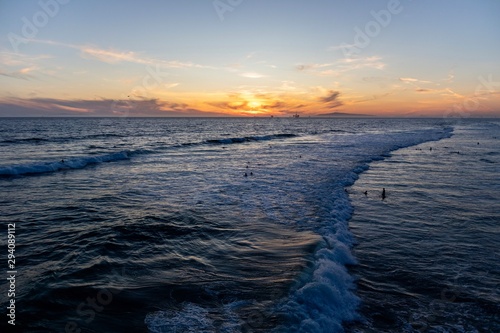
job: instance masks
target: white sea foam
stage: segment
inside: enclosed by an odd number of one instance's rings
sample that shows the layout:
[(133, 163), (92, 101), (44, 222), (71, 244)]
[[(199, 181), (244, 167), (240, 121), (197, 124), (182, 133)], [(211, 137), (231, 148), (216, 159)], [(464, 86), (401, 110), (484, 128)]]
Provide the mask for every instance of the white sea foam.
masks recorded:
[[(245, 197), (245, 207), (249, 214), (261, 208), (271, 221), (313, 231), (321, 236), (323, 240), (313, 255), (312, 265), (297, 278), (295, 285), (287, 296), (277, 302), (274, 311), (285, 319), (274, 331), (279, 332), (295, 332), (328, 333), (343, 332), (343, 323), (358, 318), (357, 311), (360, 301), (355, 292), (354, 280), (345, 266), (357, 263), (350, 250), (353, 244), (353, 238), (347, 225), (353, 211), (348, 195), (343, 189), (354, 183), (360, 173), (366, 170), (370, 162), (389, 156), (390, 151), (400, 148), (442, 138), (451, 135), (451, 128), (440, 130), (425, 130), (407, 133), (374, 134), (346, 137), (341, 139), (337, 136), (331, 146), (316, 148), (312, 146), (305, 149), (324, 149), (310, 154), (318, 161), (326, 150), (344, 159), (338, 170), (331, 170), (330, 176), (336, 179), (332, 188), (331, 184), (321, 191), (329, 197), (325, 201), (327, 214), (313, 224), (304, 217), (308, 207), (297, 205), (288, 197), (283, 198), (283, 188), (273, 180), (268, 187), (251, 186), (252, 195)], [(149, 314), (145, 320), (151, 332), (158, 332), (177, 323), (181, 323), (179, 332), (190, 332), (187, 327), (197, 332), (216, 332), (221, 329), (211, 320), (209, 315), (213, 310), (191, 304), (178, 311), (171, 310)], [(240, 322), (235, 312), (232, 312), (233, 320), (226, 314), (224, 320), (235, 323), (228, 332), (242, 332)], [(287, 178), (287, 189), (300, 191), (304, 188), (300, 181), (291, 181)], [(310, 161), (304, 161), (304, 165), (309, 165)], [(301, 171), (293, 174), (300, 175)]]
[[(234, 333), (241, 332), (242, 325), (242, 321), (234, 311), (234, 309), (240, 306), (245, 302), (239, 301), (223, 305), (219, 308), (210, 308), (208, 309), (192, 303), (185, 303), (181, 310), (176, 310), (159, 311), (146, 315), (145, 322), (151, 333), (164, 333), (168, 332), (183, 333)], [(222, 326), (216, 327), (213, 317), (216, 314), (223, 321)]]
[(105, 162), (109, 162), (129, 159), (129, 152), (125, 151), (97, 156), (91, 156), (76, 158), (72, 158), (55, 162), (35, 163), (16, 165), (0, 167), (0, 177), (23, 175), (37, 174), (53, 172), (63, 170), (76, 169), (80, 169), (92, 164), (97, 164)]
[(359, 298), (355, 295), (355, 287), (353, 277), (349, 275), (346, 266), (357, 263), (350, 251), (353, 241), (352, 235), (348, 228), (348, 221), (352, 214), (353, 210), (344, 188), (353, 184), (360, 173), (368, 168), (367, 162), (386, 157), (390, 151), (428, 141), (438, 140), (451, 135), (452, 130), (448, 128), (441, 131), (427, 131), (401, 134), (380, 135), (378, 139), (361, 143), (365, 147), (365, 152), (371, 155), (361, 164), (356, 165), (352, 170), (345, 175), (331, 194), (332, 198), (330, 208), (331, 217), (329, 223), (315, 230), (323, 236), (324, 242), (323, 246), (317, 250), (314, 256), (314, 266), (309, 278), (292, 291), (289, 297), (278, 305), (278, 311), (287, 314), (288, 321), (277, 328), (275, 332), (301, 332), (322, 333), (343, 332), (342, 323), (359, 318), (356, 311), (360, 302)]

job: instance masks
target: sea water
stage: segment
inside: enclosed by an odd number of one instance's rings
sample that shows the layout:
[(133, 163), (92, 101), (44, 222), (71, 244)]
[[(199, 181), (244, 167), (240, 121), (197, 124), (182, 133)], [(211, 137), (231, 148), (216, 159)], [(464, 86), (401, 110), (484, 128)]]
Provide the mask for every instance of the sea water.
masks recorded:
[[(364, 300), (361, 309), (363, 321), (352, 326), (349, 332), (500, 332), (500, 121), (467, 121), (455, 124), (453, 136), (437, 142), (429, 142), (395, 151), (386, 160), (373, 162), (351, 189), (350, 195), (354, 208), (354, 214), (349, 224), (357, 243), (353, 250), (360, 264), (351, 270), (357, 279), (357, 294)], [(382, 201), (381, 188), (386, 188), (386, 197)]]
[[(412, 247), (396, 251), (401, 235), (383, 223), (402, 224), (409, 214), (404, 206), (417, 207), (416, 203), (397, 199), (398, 178), (406, 175), (393, 172), (387, 176), (390, 181), (349, 187), (375, 163), (388, 162), (406, 146), (421, 157), (428, 144), (438, 148), (431, 166), (446, 160), (451, 166), (463, 164), (465, 172), (490, 177), (481, 184), (485, 201), (465, 203), (470, 197), (446, 192), (456, 190), (454, 177), (447, 172), (449, 185), (437, 188), (460, 201), (446, 200), (434, 203), (437, 210), (448, 211), (450, 202), (461, 209), (454, 214), (465, 221), (470, 214), (484, 217), (473, 221), (472, 229), (482, 236), (462, 246), (461, 239), (450, 237), (443, 241), (453, 255), (459, 245), (461, 251), (475, 253), (462, 261), (473, 266), (478, 246), (491, 256), (485, 259), (491, 278), (484, 286), (485, 278), (458, 280), (481, 291), (466, 298), (476, 300), (497, 287), (498, 270), (493, 249), (498, 239), (498, 210), (491, 205), (498, 196), (498, 122), (486, 120), (455, 121), (443, 119), (202, 119), (68, 118), (4, 119), (0, 123), (0, 217), (2, 225), (16, 223), (16, 329), (25, 332), (90, 332), (340, 332), (350, 329), (362, 330), (383, 325), (386, 315), (371, 317), (371, 307), (381, 306), (364, 287), (378, 264), (364, 265), (373, 253), (397, 252), (400, 257), (388, 259), (399, 269), (417, 253)], [(357, 201), (363, 200), (367, 206), (391, 205), (407, 213), (401, 217), (395, 209), (383, 210), (386, 219), (377, 228), (385, 231), (383, 249), (363, 234), (362, 220), (367, 212)], [(464, 163), (466, 149), (437, 140), (459, 140), (463, 132), (482, 142), (477, 148), (485, 164)], [(417, 323), (433, 324), (419, 307), (407, 313), (390, 312), (391, 324), (415, 329)], [(434, 266), (436, 278), (447, 276), (450, 270), (435, 252), (420, 254), (440, 262)], [(415, 188), (439, 169), (412, 170)], [(387, 199), (369, 201), (383, 186), (387, 188)], [(389, 296), (403, 288), (395, 284), (380, 292)], [(434, 297), (435, 288), (423, 288), (422, 297)], [(486, 313), (483, 319), (495, 326), (496, 316)], [(411, 284), (416, 278), (409, 272), (400, 279)], [(0, 304), (7, 306), (7, 294), (1, 293)], [(369, 187), (369, 199), (358, 193)], [(0, 244), (6, 254), (7, 242), (4, 236)], [(364, 254), (362, 246), (376, 246)], [(0, 283), (1, 290), (8, 290), (7, 282)], [(494, 293), (488, 304), (498, 303)], [(410, 214), (417, 222), (419, 214)]]

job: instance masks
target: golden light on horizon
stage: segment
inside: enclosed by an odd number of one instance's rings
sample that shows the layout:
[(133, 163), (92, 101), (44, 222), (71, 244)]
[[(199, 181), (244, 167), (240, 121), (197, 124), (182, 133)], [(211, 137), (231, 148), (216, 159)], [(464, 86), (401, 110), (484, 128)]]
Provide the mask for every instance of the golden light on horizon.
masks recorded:
[(256, 110), (260, 108), (262, 104), (258, 101), (255, 100), (247, 102), (247, 104), (251, 109), (252, 110)]

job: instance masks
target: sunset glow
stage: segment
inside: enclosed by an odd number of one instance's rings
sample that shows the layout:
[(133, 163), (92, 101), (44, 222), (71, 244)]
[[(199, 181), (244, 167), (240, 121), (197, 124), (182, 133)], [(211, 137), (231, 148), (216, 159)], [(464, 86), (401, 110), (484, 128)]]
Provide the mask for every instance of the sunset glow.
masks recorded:
[(0, 6), (0, 116), (117, 116), (266, 116), (315, 115), (335, 112), (387, 116), (500, 116), (500, 23), (500, 2), (491, 0), (479, 1), (322, 1), (234, 1), (223, 6), (213, 1), (186, 2), (172, 1), (119, 2), (45, 0), (41, 1), (1, 1)]

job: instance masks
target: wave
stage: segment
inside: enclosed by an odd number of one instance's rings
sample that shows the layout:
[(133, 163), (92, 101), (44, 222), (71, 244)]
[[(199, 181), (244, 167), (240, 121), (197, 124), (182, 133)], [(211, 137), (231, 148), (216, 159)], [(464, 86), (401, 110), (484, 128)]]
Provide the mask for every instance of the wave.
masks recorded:
[[(96, 134), (81, 136), (59, 137), (43, 138), (37, 137), (13, 139), (8, 139), (0, 141), (0, 144), (31, 144), (35, 143), (64, 142), (93, 139), (119, 138), (125, 136), (118, 134), (108, 133), (106, 134)], [(202, 142), (194, 142), (182, 143), (181, 146), (186, 146), (202, 144), (230, 144), (251, 142), (260, 141), (265, 141), (298, 137), (299, 135), (295, 134), (286, 133), (282, 134), (275, 134), (263, 136), (253, 136), (239, 137), (215, 139), (208, 139)], [(227, 136), (230, 134), (222, 134), (222, 136)]]
[[(293, 221), (293, 219), (279, 222), (293, 225), (313, 232), (322, 237), (322, 240), (311, 256), (308, 267), (300, 274), (292, 287), (286, 295), (280, 299), (275, 299), (272, 311), (279, 319), (274, 328), (269, 331), (274, 333), (291, 332), (328, 333), (344, 332), (343, 323), (359, 319), (358, 311), (361, 301), (355, 292), (355, 280), (348, 270), (348, 266), (356, 264), (356, 260), (351, 251), (355, 239), (349, 229), (348, 222), (354, 212), (348, 195), (344, 189), (354, 184), (361, 173), (368, 169), (371, 162), (389, 157), (392, 151), (430, 141), (435, 141), (452, 136), (452, 127), (435, 130), (425, 130), (413, 132), (372, 135), (361, 135), (356, 138), (357, 147), (363, 147), (363, 152), (353, 159), (354, 163), (344, 170), (337, 171), (339, 176), (332, 187), (328, 187), (328, 200), (324, 202), (326, 215), (319, 221), (305, 225)], [(150, 313), (146, 316), (145, 320), (150, 332), (164, 332), (176, 327), (183, 332), (247, 332), (253, 324), (246, 322), (252, 318), (239, 317), (240, 313), (233, 308), (221, 310), (185, 302), (182, 309), (171, 309)], [(215, 312), (228, 327), (221, 326), (212, 319)], [(253, 323), (260, 328), (265, 318), (262, 314), (260, 323)], [(347, 148), (352, 155), (356, 148)], [(275, 208), (270, 208), (269, 214), (274, 214)]]
[(277, 305), (277, 311), (284, 314), (287, 319), (285, 323), (278, 326), (273, 332), (302, 332), (321, 333), (344, 332), (343, 323), (359, 319), (357, 311), (361, 301), (355, 293), (355, 285), (354, 278), (349, 273), (347, 267), (358, 263), (350, 251), (355, 242), (353, 236), (349, 229), (348, 223), (354, 211), (348, 195), (344, 189), (353, 185), (361, 173), (369, 168), (369, 163), (390, 156), (389, 152), (430, 141), (437, 141), (451, 136), (454, 128), (445, 128), (441, 130), (425, 130), (418, 132), (385, 135), (389, 145), (361, 161), (341, 179), (331, 194), (332, 200), (328, 208), (331, 213), (328, 223), (314, 230), (323, 237), (323, 243), (315, 252), (312, 266), (307, 278), (303, 278), (287, 297)]
[(27, 138), (13, 139), (9, 139), (0, 141), (0, 144), (13, 144), (34, 143), (50, 141), (48, 139), (36, 137), (31, 137), (33, 138)]
[(105, 133), (103, 134), (94, 134), (82, 136), (68, 136), (41, 138), (42, 137), (21, 138), (17, 138), (1, 140), (0, 144), (28, 144), (37, 143), (58, 142), (65, 142), (81, 140), (94, 139), (103, 139), (116, 137), (115, 138), (125, 137), (124, 135), (111, 133)]
[(129, 151), (123, 151), (119, 152), (96, 156), (90, 156), (77, 158), (73, 158), (56, 162), (34, 163), (0, 167), (0, 177), (5, 177), (27, 175), (32, 175), (66, 170), (75, 169), (81, 169), (89, 165), (122, 160), (126, 160), (130, 158), (130, 155), (134, 153)]
[[(29, 175), (33, 175), (73, 169), (81, 169), (89, 165), (129, 159), (134, 155), (147, 154), (154, 154), (161, 150), (174, 148), (175, 146), (158, 147), (154, 150), (139, 149), (134, 151), (124, 151), (96, 156), (89, 156), (50, 162), (37, 162), (26, 164), (7, 166), (0, 166), (0, 177), (5, 177)], [(184, 143), (179, 146), (189, 146), (203, 144), (229, 144), (271, 140), (297, 137), (299, 135), (291, 134), (274, 134), (274, 135), (219, 139), (211, 139), (196, 143)], [(95, 145), (90, 145), (87, 149), (105, 148)], [(29, 139), (21, 139), (31, 142), (38, 140), (37, 138), (31, 138)], [(20, 140), (10, 140), (19, 144)], [(120, 136), (111, 134), (109, 136)], [(91, 136), (95, 138), (97, 136)]]
[(214, 139), (210, 139), (203, 142), (205, 143), (210, 144), (228, 144), (241, 143), (259, 141), (267, 141), (271, 140), (298, 137), (298, 135), (294, 134), (290, 134), (284, 133), (286, 134), (278, 134), (262, 136), (237, 137), (235, 138)]

